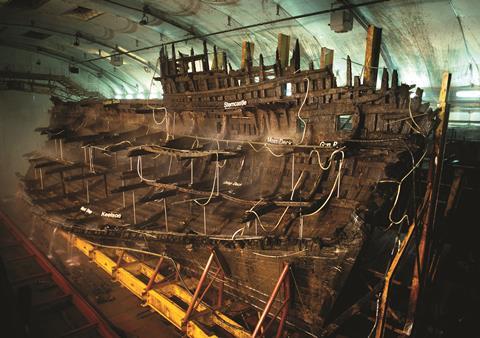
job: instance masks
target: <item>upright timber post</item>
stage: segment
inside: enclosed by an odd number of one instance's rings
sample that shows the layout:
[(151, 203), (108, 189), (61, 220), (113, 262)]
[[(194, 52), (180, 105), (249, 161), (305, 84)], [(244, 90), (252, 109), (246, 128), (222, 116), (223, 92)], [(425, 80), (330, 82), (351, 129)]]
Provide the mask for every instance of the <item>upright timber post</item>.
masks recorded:
[(211, 70), (216, 71), (219, 69), (218, 63), (218, 59), (217, 48), (215, 44), (213, 47), (213, 59), (211, 67)]
[(254, 42), (244, 41), (242, 43), (242, 52), (241, 65), (241, 69), (245, 69), (248, 68), (249, 64), (253, 58), (254, 50)]
[(364, 84), (368, 86), (376, 86), (380, 53), (382, 29), (374, 26), (370, 25), (367, 32), (366, 49), (364, 69)]
[(202, 64), (204, 73), (209, 71), (209, 65), (208, 52), (207, 43), (204, 39), (203, 44), (203, 60), (202, 58), (203, 66)]
[(282, 68), (286, 68), (288, 65), (289, 56), (290, 44), (290, 36), (280, 33), (278, 35), (278, 42), (277, 47), (279, 55), (280, 64)]
[(352, 65), (351, 60), (349, 56), (347, 56), (347, 60), (346, 75), (346, 85), (349, 87), (353, 86), (352, 85)]
[(421, 222), (422, 226), (418, 248), (418, 256), (415, 261), (411, 286), (409, 305), (404, 331), (410, 336), (413, 328), (415, 314), (417, 311), (417, 306), (420, 293), (424, 291), (428, 279), (427, 276), (431, 246), (431, 235), (434, 229), (442, 172), (447, 130), (448, 126), (449, 112), (448, 96), (450, 87), (451, 77), (451, 73), (445, 72), (442, 79), (442, 84), (439, 97), (439, 111), (437, 115), (438, 124), (435, 130), (433, 147), (428, 174), (427, 185), (431, 190), (426, 212)]
[(410, 242), (416, 229), (416, 224), (415, 219), (410, 225), (408, 230), (402, 242), (399, 247), (397, 252), (393, 258), (391, 263), (385, 275), (384, 282), (383, 290), (382, 290), (378, 305), (376, 324), (375, 331), (375, 338), (383, 338), (386, 324), (386, 316), (388, 305), (388, 300), (390, 285), (392, 280), (406, 249)]
[(322, 47), (321, 50), (320, 67), (321, 69), (326, 68), (332, 70), (333, 68), (334, 50), (324, 47)]
[(226, 64), (225, 60), (226, 53), (223, 51), (218, 51), (217, 54), (217, 71), (224, 70), (225, 70), (225, 64)]

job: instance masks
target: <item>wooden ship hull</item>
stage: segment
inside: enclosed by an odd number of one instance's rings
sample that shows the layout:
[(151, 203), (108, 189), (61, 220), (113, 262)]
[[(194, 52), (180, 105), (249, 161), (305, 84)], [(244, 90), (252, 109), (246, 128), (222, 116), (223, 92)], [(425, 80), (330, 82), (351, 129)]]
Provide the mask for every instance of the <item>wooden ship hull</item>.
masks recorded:
[[(38, 130), (49, 137), (44, 153), (29, 153), (30, 168), (23, 179), (25, 196), (37, 214), (48, 223), (101, 245), (162, 253), (174, 260), (188, 276), (199, 277), (213, 250), (221, 257), (225, 292), (231, 299), (239, 300), (260, 310), (264, 308), (287, 263), (290, 271), (292, 288), (286, 324), (295, 331), (308, 335), (320, 335), (353, 267), (375, 227), (384, 227), (400, 221), (406, 212), (411, 175), (426, 153), (427, 139), (436, 115), (422, 100), (422, 90), (410, 97), (411, 86), (398, 83), (396, 70), (390, 76), (384, 69), (380, 89), (376, 88), (376, 63), (367, 64), (363, 83), (351, 74), (351, 62), (347, 59), (347, 84), (339, 87), (328, 63), (317, 69), (301, 70), (298, 42), (290, 62), (277, 54), (275, 65), (265, 66), (261, 55), (259, 66), (253, 66), (249, 43), (244, 43), (241, 70), (228, 69), (226, 54), (214, 53), (211, 68), (207, 53), (176, 56), (174, 49), (171, 59), (163, 48), (159, 58), (160, 80), (164, 90), (164, 100), (113, 100), (70, 103), (55, 100), (50, 126)], [(271, 314), (281, 307), (281, 301), (274, 301)]]

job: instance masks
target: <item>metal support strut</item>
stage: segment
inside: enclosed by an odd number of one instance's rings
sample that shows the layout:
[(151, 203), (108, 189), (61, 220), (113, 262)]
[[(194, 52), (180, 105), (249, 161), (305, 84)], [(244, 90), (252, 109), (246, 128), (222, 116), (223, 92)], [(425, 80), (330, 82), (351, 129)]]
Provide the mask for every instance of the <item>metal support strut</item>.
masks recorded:
[(150, 278), (148, 283), (145, 289), (144, 294), (148, 293), (149, 289), (150, 291), (152, 287), (159, 272), (162, 264), (164, 260), (164, 256), (161, 256), (156, 266), (155, 267), (154, 271)]
[[(277, 331), (276, 338), (280, 338), (282, 334), (284, 325), (288, 314), (290, 299), (290, 264), (285, 262), (283, 270), (265, 307), (261, 315), (253, 333), (251, 338), (262, 337), (260, 336), (267, 337), (267, 333), (272, 324), (275, 320), (279, 313), (282, 312), (279, 323)], [(281, 305), (264, 330), (263, 328), (263, 324), (281, 288), (283, 286), (284, 294), (284, 299)]]
[[(191, 301), (187, 310), (184, 318), (182, 323), (185, 328), (187, 324), (191, 318), (193, 312), (201, 302), (212, 285), (215, 280), (219, 279), (220, 283), (218, 287), (217, 303), (216, 306), (221, 307), (223, 303), (223, 280), (225, 275), (224, 266), (217, 255), (216, 251), (213, 249), (206, 264), (202, 274), (200, 278)], [(214, 274), (211, 278), (211, 280), (205, 288), (200, 296), (199, 296), (205, 282), (208, 276), (210, 269), (215, 261), (217, 268)]]

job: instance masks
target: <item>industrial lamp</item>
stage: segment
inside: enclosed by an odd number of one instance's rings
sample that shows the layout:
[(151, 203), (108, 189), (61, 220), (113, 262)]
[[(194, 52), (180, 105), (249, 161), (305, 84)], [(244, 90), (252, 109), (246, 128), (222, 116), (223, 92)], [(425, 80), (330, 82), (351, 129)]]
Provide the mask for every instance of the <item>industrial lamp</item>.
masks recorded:
[(145, 6), (143, 9), (143, 14), (141, 20), (139, 22), (140, 25), (147, 25), (149, 21), (147, 16), (148, 6)]

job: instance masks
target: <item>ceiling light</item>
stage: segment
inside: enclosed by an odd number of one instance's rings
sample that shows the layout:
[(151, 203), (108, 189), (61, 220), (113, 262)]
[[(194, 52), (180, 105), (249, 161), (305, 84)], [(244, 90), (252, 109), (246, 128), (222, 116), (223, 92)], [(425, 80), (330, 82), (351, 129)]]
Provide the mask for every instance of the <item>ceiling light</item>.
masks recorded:
[(79, 69), (78, 67), (73, 65), (69, 65), (69, 72), (73, 74), (77, 74), (79, 73)]
[(480, 98), (480, 90), (460, 90), (456, 92), (456, 97), (461, 98)]
[(145, 6), (143, 9), (143, 14), (141, 20), (139, 22), (140, 25), (147, 25), (149, 21), (147, 16), (148, 6)]
[(80, 34), (76, 33), (74, 43), (73, 41), (73, 45), (77, 47), (80, 46), (79, 39), (79, 35)]
[(110, 59), (110, 62), (113, 66), (118, 67), (122, 66), (123, 64), (123, 59), (122, 55), (112, 55)]
[(119, 50), (118, 45), (116, 45), (114, 50), (113, 50), (110, 58), (110, 62), (113, 66), (118, 67), (122, 66), (123, 64), (123, 58), (122, 54), (116, 54)]
[(141, 20), (139, 22), (140, 25), (147, 25), (148, 23), (148, 18), (145, 13), (144, 13)]

